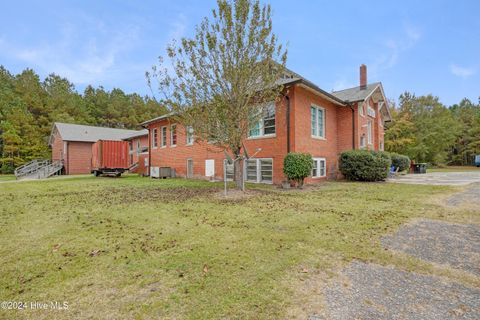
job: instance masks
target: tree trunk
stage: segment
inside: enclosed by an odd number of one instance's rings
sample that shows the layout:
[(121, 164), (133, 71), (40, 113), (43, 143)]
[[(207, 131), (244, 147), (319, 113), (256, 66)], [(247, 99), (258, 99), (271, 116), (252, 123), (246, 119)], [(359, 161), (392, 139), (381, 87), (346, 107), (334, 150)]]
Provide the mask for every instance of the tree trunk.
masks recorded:
[(244, 185), (243, 181), (244, 177), (243, 163), (243, 159), (240, 154), (240, 149), (233, 153), (235, 158), (234, 163), (234, 178), (236, 185), (237, 189), (244, 191)]

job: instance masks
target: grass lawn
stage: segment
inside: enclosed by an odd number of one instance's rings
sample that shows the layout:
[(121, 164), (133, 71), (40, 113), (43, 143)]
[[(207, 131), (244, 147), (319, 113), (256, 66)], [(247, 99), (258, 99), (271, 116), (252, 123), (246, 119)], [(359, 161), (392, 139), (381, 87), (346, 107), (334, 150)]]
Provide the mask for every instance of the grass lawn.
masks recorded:
[(221, 200), (216, 195), (223, 185), (201, 181), (189, 181), (181, 179), (154, 180), (132, 176), (117, 179), (87, 177), (0, 184), (0, 297), (5, 301), (67, 301), (69, 306), (68, 311), (34, 310), (0, 310), (0, 318), (11, 319), (91, 318), (96, 319), (216, 319), (220, 318), (269, 319), (285, 318), (288, 311), (303, 301), (298, 289), (313, 270), (331, 275), (353, 259), (395, 265), (404, 269), (430, 273), (443, 272), (432, 265), (386, 251), (380, 245), (379, 238), (413, 217), (430, 217), (478, 222), (479, 213), (463, 212), (453, 213), (430, 200), (455, 191), (448, 187), (377, 183), (357, 183), (333, 182), (303, 191), (283, 191), (271, 186), (248, 186), (257, 191), (250, 198), (241, 200)]
[(12, 174), (0, 174), (0, 182), (3, 181), (7, 181), (14, 180), (16, 179), (14, 175)]
[(447, 166), (449, 167), (437, 168), (429, 168), (428, 167), (427, 172), (462, 172), (475, 171), (480, 172), (480, 167), (472, 166)]

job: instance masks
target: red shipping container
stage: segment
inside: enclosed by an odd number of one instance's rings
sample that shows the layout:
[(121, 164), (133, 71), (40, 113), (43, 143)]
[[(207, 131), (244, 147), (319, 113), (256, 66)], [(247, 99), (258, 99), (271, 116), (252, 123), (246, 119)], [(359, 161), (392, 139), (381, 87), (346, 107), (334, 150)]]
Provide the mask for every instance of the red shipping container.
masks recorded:
[(99, 140), (92, 145), (92, 173), (100, 173), (117, 172), (122, 173), (129, 168), (128, 155), (128, 141), (123, 141)]

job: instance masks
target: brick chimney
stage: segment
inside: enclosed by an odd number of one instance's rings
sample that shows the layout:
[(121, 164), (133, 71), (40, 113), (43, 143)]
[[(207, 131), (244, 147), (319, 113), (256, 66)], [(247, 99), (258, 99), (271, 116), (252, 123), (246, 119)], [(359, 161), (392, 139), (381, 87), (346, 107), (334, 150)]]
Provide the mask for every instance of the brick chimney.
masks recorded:
[(365, 64), (362, 64), (360, 67), (360, 89), (362, 90), (366, 89), (367, 85), (367, 68)]

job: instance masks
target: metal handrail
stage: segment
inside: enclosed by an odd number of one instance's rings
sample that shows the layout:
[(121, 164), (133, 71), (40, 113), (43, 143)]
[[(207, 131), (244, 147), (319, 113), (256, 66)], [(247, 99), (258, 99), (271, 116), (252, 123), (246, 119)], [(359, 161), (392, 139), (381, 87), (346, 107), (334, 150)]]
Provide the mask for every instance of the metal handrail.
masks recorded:
[(36, 179), (46, 178), (54, 174), (60, 170), (63, 166), (63, 161), (61, 160), (52, 161), (48, 160), (35, 159), (15, 169), (14, 173), (17, 179), (20, 179), (28, 176), (32, 178), (38, 178)]

